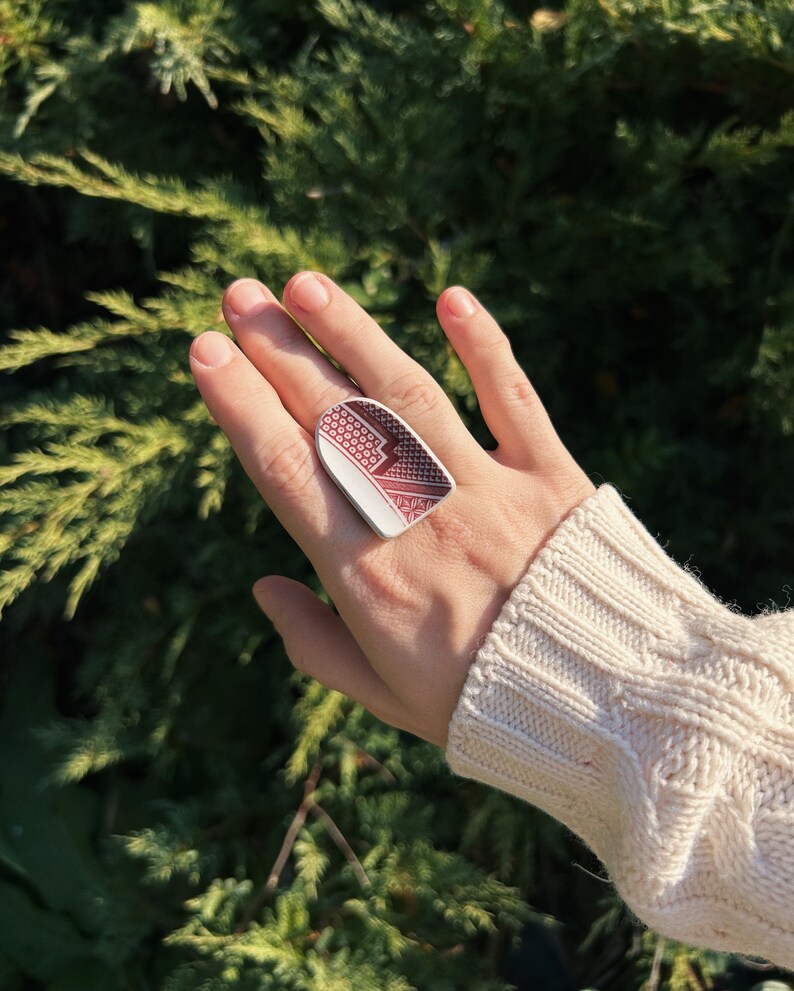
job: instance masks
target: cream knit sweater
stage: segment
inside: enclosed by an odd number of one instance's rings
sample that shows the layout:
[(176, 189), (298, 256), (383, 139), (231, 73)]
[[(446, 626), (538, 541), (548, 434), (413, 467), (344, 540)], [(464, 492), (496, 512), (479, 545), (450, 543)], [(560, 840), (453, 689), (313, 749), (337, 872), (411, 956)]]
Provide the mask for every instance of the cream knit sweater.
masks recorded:
[(474, 661), (449, 728), (447, 759), (453, 771), (515, 794), (555, 816), (580, 836), (603, 862), (619, 892), (639, 918), (662, 934), (694, 944), (759, 956), (794, 969), (794, 610), (746, 618), (720, 604), (693, 575), (676, 566), (628, 509), (614, 488), (603, 485), (560, 525), (517, 586)]

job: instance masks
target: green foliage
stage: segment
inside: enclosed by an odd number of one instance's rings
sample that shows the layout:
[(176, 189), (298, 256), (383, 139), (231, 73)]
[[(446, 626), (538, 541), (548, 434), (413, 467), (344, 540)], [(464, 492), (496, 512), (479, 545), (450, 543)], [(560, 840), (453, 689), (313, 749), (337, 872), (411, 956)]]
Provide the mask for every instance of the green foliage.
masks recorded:
[(0, 479), (0, 650), (0, 983), (5, 991), (349, 989), (503, 989), (516, 933), (526, 928), (511, 982), (542, 990), (538, 946), (562, 945), (574, 985), (610, 991), (749, 988), (759, 980), (728, 959), (645, 933), (600, 878), (598, 865), (556, 823), (518, 801), (450, 777), (439, 751), (380, 724), (348, 699), (292, 674), (276, 638), (249, 599), (250, 583), (272, 570), (314, 583), (306, 562), (263, 505), (199, 400), (185, 361), (192, 336), (219, 325), (219, 294), (232, 277), (257, 273), (277, 290), (295, 270), (317, 267), (336, 279), (441, 381), (478, 438), (488, 440), (467, 375), (436, 325), (432, 302), (446, 284), (467, 283), (502, 322), (568, 446), (593, 477), (614, 481), (678, 559), (696, 563), (707, 584), (748, 610), (787, 605), (785, 550), (794, 538), (794, 299), (789, 276), (794, 260), (794, 17), (789, 0), (612, 0), (538, 9), (533, 2), (358, 0), (83, 0), (0, 0), (0, 231), (13, 247), (0, 262), (4, 371)]

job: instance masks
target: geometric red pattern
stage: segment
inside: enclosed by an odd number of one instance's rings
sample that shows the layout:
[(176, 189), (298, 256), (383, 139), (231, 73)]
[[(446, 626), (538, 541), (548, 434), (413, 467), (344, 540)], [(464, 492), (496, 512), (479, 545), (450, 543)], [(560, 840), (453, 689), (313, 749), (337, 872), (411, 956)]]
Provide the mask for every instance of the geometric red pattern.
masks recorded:
[(318, 428), (321, 435), (366, 474), (407, 524), (413, 522), (423, 515), (450, 492), (453, 486), (449, 478), (416, 439), (391, 412), (379, 405), (362, 400), (348, 400), (345, 404), (333, 407), (322, 416)]

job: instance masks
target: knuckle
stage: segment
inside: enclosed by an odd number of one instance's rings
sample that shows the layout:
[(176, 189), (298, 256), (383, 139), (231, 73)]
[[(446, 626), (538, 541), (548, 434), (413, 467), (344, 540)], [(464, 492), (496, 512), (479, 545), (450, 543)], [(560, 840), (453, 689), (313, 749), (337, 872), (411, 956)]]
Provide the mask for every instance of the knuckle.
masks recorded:
[(290, 325), (286, 323), (271, 333), (270, 341), (263, 334), (263, 339), (273, 352), (283, 355), (291, 356), (296, 355), (301, 356), (307, 351), (308, 340), (303, 331), (295, 324)]
[(376, 547), (359, 557), (355, 564), (355, 582), (363, 599), (372, 604), (382, 616), (391, 616), (405, 609), (414, 610), (417, 604), (417, 591), (415, 583), (409, 578), (406, 570), (395, 566), (392, 550), (388, 544)]
[(428, 528), (433, 534), (436, 544), (437, 554), (451, 556), (456, 562), (480, 572), (487, 572), (493, 565), (492, 542), (483, 539), (483, 527), (475, 524), (473, 520), (460, 513), (444, 513), (443, 506), (427, 520)]
[(505, 403), (513, 407), (522, 408), (532, 407), (539, 403), (537, 394), (526, 376), (517, 367), (503, 377), (497, 386), (499, 394)]
[(435, 539), (439, 548), (453, 548), (455, 552), (465, 556), (479, 543), (479, 535), (476, 528), (468, 518), (461, 513), (446, 511), (447, 507), (443, 506), (434, 512), (424, 521)]
[(501, 328), (494, 325), (486, 328), (477, 343), (478, 354), (486, 361), (497, 361), (503, 364), (511, 363), (516, 364), (510, 340)]
[(502, 331), (498, 331), (497, 335), (486, 344), (481, 344), (480, 351), (484, 361), (492, 364), (493, 384), (498, 394), (505, 403), (519, 407), (533, 405), (539, 402), (536, 391), (515, 358), (509, 339)]
[(437, 388), (434, 382), (413, 371), (405, 374), (392, 383), (389, 390), (391, 399), (395, 407), (403, 415), (421, 417), (435, 409), (437, 402)]
[(229, 399), (229, 407), (234, 421), (243, 421), (251, 417), (266, 416), (268, 408), (265, 392), (259, 383), (253, 383), (246, 381), (230, 392)]
[(353, 396), (346, 394), (344, 389), (335, 384), (328, 383), (322, 386), (319, 386), (313, 390), (312, 402), (314, 410), (314, 416), (319, 420), (323, 413), (337, 403), (345, 399), (353, 398)]
[(273, 439), (269, 439), (255, 451), (254, 462), (257, 470), (265, 479), (269, 488), (277, 492), (289, 491), (291, 495), (298, 493), (307, 487), (315, 475), (315, 466), (313, 454), (309, 446), (301, 440), (289, 439), (274, 444)]
[(353, 347), (357, 348), (361, 346), (363, 340), (369, 337), (371, 338), (373, 333), (373, 320), (366, 314), (360, 312), (351, 316), (345, 336), (347, 340)]

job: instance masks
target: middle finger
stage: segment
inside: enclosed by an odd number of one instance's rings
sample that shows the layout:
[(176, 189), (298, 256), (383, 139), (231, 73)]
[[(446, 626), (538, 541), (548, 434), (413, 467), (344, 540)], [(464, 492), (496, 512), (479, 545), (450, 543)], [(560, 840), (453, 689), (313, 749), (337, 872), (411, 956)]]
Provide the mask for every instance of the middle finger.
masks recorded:
[(292, 416), (308, 433), (312, 434), (322, 413), (337, 402), (360, 396), (360, 392), (346, 376), (333, 366), (284, 309), (270, 290), (254, 279), (240, 279), (231, 284), (224, 294), (222, 306), (224, 317), (246, 356), (275, 389), (284, 406)]
[(293, 277), (284, 289), (284, 306), (347, 372), (366, 396), (381, 402), (404, 419), (438, 456), (455, 477), (466, 472), (483, 452), (465, 427), (450, 401), (433, 377), (401, 349), (354, 300), (325, 276), (310, 272), (303, 272)]

